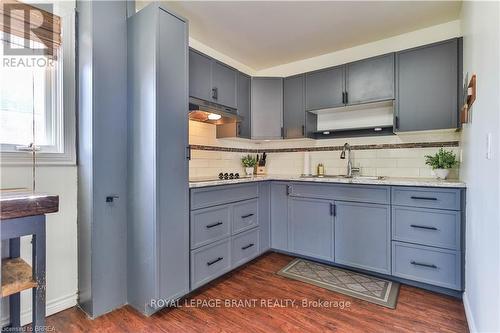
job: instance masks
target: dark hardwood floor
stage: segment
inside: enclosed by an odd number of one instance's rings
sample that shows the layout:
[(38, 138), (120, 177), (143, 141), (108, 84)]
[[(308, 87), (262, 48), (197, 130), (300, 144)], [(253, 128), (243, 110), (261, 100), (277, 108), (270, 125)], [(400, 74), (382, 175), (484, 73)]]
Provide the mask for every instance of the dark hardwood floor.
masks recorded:
[[(463, 306), (460, 300), (405, 285), (401, 287), (397, 308), (393, 310), (280, 276), (275, 273), (294, 258), (274, 253), (269, 253), (259, 258), (247, 265), (219, 279), (187, 298), (184, 302), (206, 302), (211, 299), (228, 300), (246, 300), (257, 299), (257, 307), (182, 307), (163, 310), (148, 318), (127, 306), (93, 320), (88, 319), (84, 313), (77, 308), (69, 309), (49, 317), (46, 323), (58, 332), (242, 332), (468, 332)], [(334, 306), (336, 302), (350, 302), (350, 306), (345, 308), (323, 307), (304, 307), (300, 306), (303, 299), (329, 301)], [(273, 306), (275, 301), (295, 300), (295, 307), (260, 307), (261, 300), (270, 300)]]

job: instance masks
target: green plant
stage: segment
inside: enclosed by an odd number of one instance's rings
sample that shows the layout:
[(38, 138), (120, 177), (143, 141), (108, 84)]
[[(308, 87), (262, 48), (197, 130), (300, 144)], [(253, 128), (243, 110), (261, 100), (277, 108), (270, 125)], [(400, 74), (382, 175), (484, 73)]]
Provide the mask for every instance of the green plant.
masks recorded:
[(458, 162), (455, 154), (451, 151), (447, 151), (441, 148), (435, 155), (426, 155), (425, 157), (427, 165), (431, 166), (433, 170), (436, 169), (449, 169), (454, 167)]
[(245, 155), (247, 156), (242, 157), (242, 163), (245, 168), (252, 167), (254, 167), (257, 163), (257, 159), (254, 157), (250, 155)]

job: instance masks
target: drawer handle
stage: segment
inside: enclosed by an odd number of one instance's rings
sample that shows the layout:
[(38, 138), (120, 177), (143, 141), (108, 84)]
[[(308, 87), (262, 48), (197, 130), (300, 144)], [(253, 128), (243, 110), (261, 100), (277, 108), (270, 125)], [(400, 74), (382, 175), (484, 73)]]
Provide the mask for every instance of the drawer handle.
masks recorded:
[(250, 244), (249, 244), (241, 248), (243, 250), (245, 250), (254, 246), (254, 244), (252, 243)]
[(223, 224), (223, 222), (221, 221), (219, 221), (213, 224), (207, 225), (206, 224), (206, 228), (209, 229)]
[(436, 265), (432, 264), (421, 263), (414, 261), (409, 262), (413, 265), (425, 267), (436, 269), (439, 268)]
[(210, 266), (224, 259), (222, 258), (224, 257), (218, 257), (217, 259), (207, 262), (207, 266)]
[(437, 201), (437, 198), (431, 197), (423, 197), (415, 196), (411, 196), (411, 199), (420, 200), (426, 200), (433, 201)]
[(250, 217), (254, 215), (252, 212), (251, 214), (249, 214), (241, 216), (242, 220), (243, 219)]
[(438, 229), (435, 227), (430, 226), (418, 225), (411, 224), (410, 226), (413, 228), (416, 228), (429, 230), (433, 230), (437, 231)]

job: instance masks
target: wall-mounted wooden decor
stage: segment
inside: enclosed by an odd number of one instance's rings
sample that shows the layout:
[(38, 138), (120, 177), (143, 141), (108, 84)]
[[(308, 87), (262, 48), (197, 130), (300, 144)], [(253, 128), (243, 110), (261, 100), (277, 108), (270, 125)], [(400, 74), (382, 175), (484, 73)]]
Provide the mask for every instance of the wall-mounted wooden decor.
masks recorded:
[(470, 122), (470, 111), (473, 104), (476, 98), (476, 76), (477, 75), (473, 74), (469, 82), (467, 84), (468, 78), (468, 73), (465, 78), (465, 82), (463, 92), (464, 96), (463, 101), (464, 103), (461, 110), (460, 115), (460, 120), (461, 124)]

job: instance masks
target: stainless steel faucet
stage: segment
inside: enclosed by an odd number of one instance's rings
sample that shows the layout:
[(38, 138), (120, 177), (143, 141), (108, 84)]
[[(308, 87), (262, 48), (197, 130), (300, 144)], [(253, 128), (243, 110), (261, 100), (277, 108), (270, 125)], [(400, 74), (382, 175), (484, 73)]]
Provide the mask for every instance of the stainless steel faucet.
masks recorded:
[(353, 177), (353, 172), (359, 172), (360, 170), (359, 168), (355, 167), (352, 166), (351, 149), (350, 145), (347, 143), (345, 143), (342, 150), (340, 157), (341, 159), (345, 159), (346, 151), (348, 152), (348, 156), (347, 171), (346, 177), (351, 178)]

